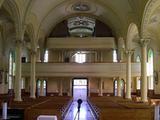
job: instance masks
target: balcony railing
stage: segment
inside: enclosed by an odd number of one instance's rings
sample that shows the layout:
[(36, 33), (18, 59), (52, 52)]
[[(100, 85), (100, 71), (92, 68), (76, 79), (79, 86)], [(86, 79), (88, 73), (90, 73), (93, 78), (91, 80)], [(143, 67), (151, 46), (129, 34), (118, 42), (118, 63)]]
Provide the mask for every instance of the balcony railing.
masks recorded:
[[(42, 77), (49, 76), (67, 76), (86, 77), (90, 76), (99, 77), (117, 77), (121, 76), (125, 77), (126, 75), (126, 63), (85, 63), (81, 64), (75, 63), (36, 63), (36, 76), (44, 76)], [(132, 76), (141, 76), (140, 63), (132, 63)], [(31, 63), (23, 63), (22, 66), (22, 75), (25, 76), (30, 76), (30, 69)]]

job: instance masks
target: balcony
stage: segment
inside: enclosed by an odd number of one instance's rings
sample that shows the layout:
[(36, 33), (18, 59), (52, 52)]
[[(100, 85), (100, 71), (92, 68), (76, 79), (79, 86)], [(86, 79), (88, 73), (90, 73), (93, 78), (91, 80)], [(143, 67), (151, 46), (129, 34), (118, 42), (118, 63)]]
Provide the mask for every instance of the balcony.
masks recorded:
[[(78, 77), (118, 77), (120, 76), (125, 77), (126, 75), (126, 63), (86, 63), (82, 64), (74, 63), (36, 63), (36, 76), (43, 77), (63, 76)], [(139, 76), (141, 75), (140, 63), (132, 63), (132, 77)], [(30, 76), (30, 63), (23, 63), (22, 66), (22, 76)]]

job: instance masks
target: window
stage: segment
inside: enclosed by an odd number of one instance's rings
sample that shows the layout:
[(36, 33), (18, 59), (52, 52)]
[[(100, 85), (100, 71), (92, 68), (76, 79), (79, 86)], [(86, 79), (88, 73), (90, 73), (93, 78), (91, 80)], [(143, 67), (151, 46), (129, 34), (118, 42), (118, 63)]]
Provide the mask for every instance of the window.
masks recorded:
[(118, 84), (117, 86), (118, 82), (116, 79), (114, 82), (114, 96), (117, 96), (118, 95), (117, 90)]
[(9, 54), (9, 72), (8, 81), (8, 85), (9, 89), (13, 89), (13, 80), (15, 73), (15, 65), (14, 56), (14, 52), (11, 51)]
[(141, 62), (139, 54), (136, 58), (136, 62)]
[(148, 57), (147, 70), (147, 75), (149, 76), (148, 83), (148, 89), (153, 90), (154, 86), (153, 82), (154, 84), (153, 77), (153, 50), (151, 49), (149, 49), (148, 53)]
[(140, 78), (137, 78), (137, 90), (140, 90), (141, 86), (141, 82)]
[[(139, 89), (140, 91), (141, 86), (141, 82), (140, 77), (137, 77), (136, 87), (138, 91)], [(141, 59), (139, 55), (136, 57), (136, 62), (139, 63), (141, 62)]]
[(47, 81), (45, 80), (37, 80), (37, 96), (46, 96), (47, 88)]
[(83, 52), (77, 52), (75, 55), (75, 62), (79, 63), (83, 63), (86, 62), (86, 54)]
[(117, 51), (115, 50), (113, 50), (113, 62), (117, 62)]
[(48, 62), (48, 50), (46, 50), (45, 53), (44, 58), (44, 62)]

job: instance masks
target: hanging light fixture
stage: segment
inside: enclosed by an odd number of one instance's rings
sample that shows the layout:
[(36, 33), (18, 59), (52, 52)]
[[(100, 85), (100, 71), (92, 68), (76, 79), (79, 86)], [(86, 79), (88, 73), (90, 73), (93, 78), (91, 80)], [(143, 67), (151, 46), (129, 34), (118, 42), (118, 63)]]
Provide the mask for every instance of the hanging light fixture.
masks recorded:
[(68, 29), (71, 36), (78, 37), (85, 37), (92, 36), (94, 31), (95, 25), (95, 19), (89, 17), (83, 16), (77, 16), (75, 17), (69, 18), (68, 21)]

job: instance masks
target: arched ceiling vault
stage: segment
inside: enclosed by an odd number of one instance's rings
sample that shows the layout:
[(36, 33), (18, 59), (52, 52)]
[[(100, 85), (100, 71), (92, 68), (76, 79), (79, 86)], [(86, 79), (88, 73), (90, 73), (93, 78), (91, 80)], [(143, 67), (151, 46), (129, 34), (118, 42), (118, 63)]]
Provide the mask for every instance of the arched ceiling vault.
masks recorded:
[[(105, 23), (109, 25), (110, 25), (111, 29), (116, 32), (117, 31), (123, 31), (128, 28), (127, 27), (128, 25), (126, 24), (129, 16), (128, 14), (132, 13), (133, 11), (133, 6), (137, 4), (134, 3), (133, 5), (131, 1), (129, 3), (128, 0), (118, 1), (112, 0), (114, 1), (104, 0), (82, 0), (95, 5), (96, 9), (96, 11), (88, 14), (90, 14), (97, 17), (98, 18)], [(75, 12), (71, 11), (67, 11), (67, 7), (74, 3), (76, 1), (74, 0), (44, 0), (35, 0), (33, 4), (32, 5), (32, 13), (36, 15), (39, 22), (40, 28), (44, 30), (47, 35), (55, 25), (67, 17), (73, 14), (75, 14)], [(145, 1), (147, 0), (142, 0)]]
[(147, 4), (145, 9), (143, 18), (142, 31), (142, 35), (143, 37), (147, 37), (151, 38), (152, 42), (153, 40), (156, 45), (160, 45), (160, 28), (159, 30), (160, 26), (160, 1), (158, 0), (150, 0)]
[[(129, 24), (132, 22), (136, 24), (139, 29), (140, 27), (141, 21), (144, 8), (148, 0), (95, 0), (5, 0), (4, 5), (12, 17), (12, 19), (16, 19), (14, 21), (21, 24), (21, 23), (28, 24), (32, 24), (34, 32), (35, 39), (47, 37), (56, 24), (69, 17), (76, 14), (83, 14), (87, 15), (92, 16), (108, 25), (116, 35), (117, 39), (119, 36), (126, 37), (127, 32)], [(77, 1), (84, 2), (90, 5), (92, 9), (90, 11), (86, 12), (80, 12), (74, 11), (70, 8), (74, 3), (79, 2)], [(0, 0), (0, 4), (2, 1), (4, 0)], [(154, 1), (159, 1), (157, 0), (151, 0)], [(40, 35), (42, 34), (43, 36)]]

